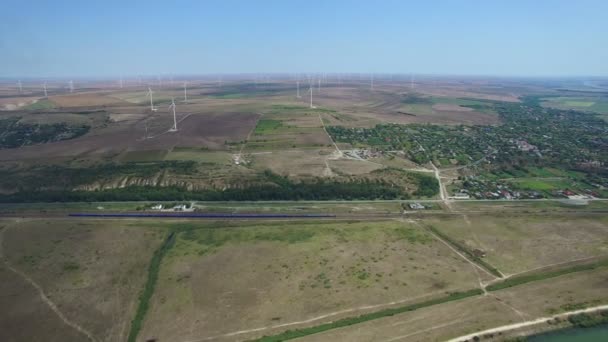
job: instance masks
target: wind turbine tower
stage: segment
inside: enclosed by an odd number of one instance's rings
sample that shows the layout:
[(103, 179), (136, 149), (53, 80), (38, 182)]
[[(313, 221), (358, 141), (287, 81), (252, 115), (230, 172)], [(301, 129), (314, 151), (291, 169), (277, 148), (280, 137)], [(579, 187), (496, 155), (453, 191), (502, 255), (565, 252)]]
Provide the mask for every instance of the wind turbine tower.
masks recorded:
[(18, 81), (19, 92), (21, 95), (22, 91), (22, 84), (21, 80)]
[(412, 73), (410, 80), (410, 88), (413, 89), (414, 89), (414, 77)]
[(321, 89), (321, 79), (319, 76), (318, 81), (318, 92), (320, 95)]
[(373, 92), (374, 89), (374, 76), (373, 72), (370, 76), (370, 87)]
[(187, 82), (184, 82), (183, 87), (184, 85), (184, 102), (187, 102)]
[(46, 82), (43, 83), (44, 97), (46, 98), (48, 97), (47, 92), (47, 86)]
[(172, 109), (173, 111), (174, 124), (172, 128), (168, 131), (175, 132), (177, 131), (176, 113), (176, 106), (174, 100), (174, 98), (172, 98), (172, 102), (170, 106), (169, 105), (169, 109)]
[(300, 83), (298, 79), (297, 84), (297, 98), (301, 98), (299, 86), (300, 86)]
[(157, 111), (153, 104), (153, 92), (149, 86), (148, 88), (148, 94), (147, 94), (150, 98), (150, 108), (153, 112)]
[(120, 76), (119, 85), (121, 90), (122, 88), (123, 90), (123, 78), (124, 77)]
[(310, 94), (310, 107), (311, 109), (315, 109), (316, 108), (313, 104), (313, 86), (311, 85), (309, 90)]
[(73, 93), (74, 89), (74, 85), (72, 79), (71, 81), (70, 79), (69, 84), (70, 93)]

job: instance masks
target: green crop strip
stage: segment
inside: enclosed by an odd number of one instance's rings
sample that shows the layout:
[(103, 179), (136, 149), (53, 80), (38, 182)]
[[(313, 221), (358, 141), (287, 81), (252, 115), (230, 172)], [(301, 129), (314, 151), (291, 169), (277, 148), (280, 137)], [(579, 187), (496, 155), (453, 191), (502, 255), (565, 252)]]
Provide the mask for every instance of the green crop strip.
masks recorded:
[(170, 232), (161, 246), (154, 253), (149, 266), (147, 280), (144, 289), (139, 298), (139, 304), (135, 316), (132, 321), (130, 331), (128, 337), (128, 342), (135, 342), (138, 334), (141, 329), (144, 318), (149, 308), (149, 303), (154, 291), (159, 274), (160, 265), (163, 258), (173, 245), (175, 241), (175, 232)]
[(474, 289), (463, 292), (456, 292), (447, 296), (405, 306), (387, 309), (375, 312), (364, 314), (354, 317), (345, 318), (336, 321), (307, 328), (293, 330), (289, 330), (279, 334), (271, 336), (265, 336), (254, 341), (265, 342), (278, 342), (301, 337), (329, 330), (348, 326), (368, 321), (391, 316), (402, 313), (412, 311), (426, 307), (475, 296), (480, 295), (484, 292), (480, 289)]
[(482, 267), (489, 272), (497, 277), (502, 278), (503, 276), (497, 269), (483, 260), (479, 257), (475, 255), (469, 250), (465, 247), (437, 229), (433, 226), (429, 226), (428, 229), (455, 248), (466, 255), (468, 258)]

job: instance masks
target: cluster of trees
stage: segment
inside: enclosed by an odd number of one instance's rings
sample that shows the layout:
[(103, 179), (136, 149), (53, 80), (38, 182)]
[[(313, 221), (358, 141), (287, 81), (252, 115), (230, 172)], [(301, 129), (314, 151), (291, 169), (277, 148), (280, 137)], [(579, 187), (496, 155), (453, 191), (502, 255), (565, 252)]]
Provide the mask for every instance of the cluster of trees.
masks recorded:
[[(163, 161), (161, 162), (144, 162), (117, 164), (112, 163), (84, 168), (73, 168), (58, 166), (44, 166), (21, 172), (10, 170), (0, 171), (0, 187), (9, 188), (11, 182), (18, 182), (18, 191), (12, 194), (0, 195), (0, 202), (38, 202), (123, 201), (178, 201), (189, 200), (212, 201), (299, 200), (343, 200), (408, 199), (410, 195), (405, 188), (387, 180), (396, 177), (407, 180), (407, 184), (415, 184), (417, 189), (413, 194), (422, 197), (432, 197), (438, 193), (439, 186), (434, 178), (425, 174), (405, 172), (398, 170), (398, 174), (380, 175), (375, 179), (360, 179), (354, 178), (341, 180), (318, 178), (302, 181), (298, 181), (266, 171), (257, 176), (254, 183), (241, 187), (235, 187), (222, 190), (212, 189), (190, 191), (181, 187), (133, 186), (93, 191), (72, 190), (75, 186), (113, 179), (118, 176), (151, 177), (164, 170), (177, 174), (187, 174), (196, 172), (198, 164), (192, 161)], [(49, 184), (49, 179), (54, 179), (53, 183)]]
[(234, 188), (223, 190), (210, 190), (192, 191), (179, 187), (167, 187), (135, 186), (95, 191), (71, 191), (67, 190), (47, 191), (23, 191), (7, 195), (0, 195), (0, 202), (8, 203), (31, 202), (86, 202), (109, 201), (159, 201), (182, 200), (215, 201), (245, 201), (268, 200), (357, 200), (390, 199), (409, 198), (408, 194), (399, 188), (381, 183), (364, 181), (343, 183), (331, 181), (323, 181), (296, 183), (286, 180), (277, 184), (257, 185), (245, 188)]
[(417, 184), (418, 188), (413, 194), (420, 197), (430, 197), (434, 196), (439, 193), (439, 184), (435, 178), (427, 175), (419, 174), (412, 174), (412, 178), (413, 177), (417, 180)]
[(90, 130), (90, 126), (86, 125), (69, 125), (66, 123), (44, 124), (32, 124), (19, 122), (20, 117), (11, 117), (9, 118), (0, 120), (0, 148), (15, 148), (23, 146), (57, 141), (71, 139), (84, 135)]

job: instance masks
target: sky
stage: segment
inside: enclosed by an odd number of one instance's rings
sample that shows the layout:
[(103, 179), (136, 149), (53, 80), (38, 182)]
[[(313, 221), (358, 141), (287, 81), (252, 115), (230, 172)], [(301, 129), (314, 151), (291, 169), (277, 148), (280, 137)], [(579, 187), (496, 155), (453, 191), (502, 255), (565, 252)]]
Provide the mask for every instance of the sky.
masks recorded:
[(373, 0), (317, 0), (301, 1), (279, 0), (120, 1), (108, 0), (52, 1), (4, 0), (0, 12), (0, 77), (109, 77), (145, 75), (311, 72), (339, 72), (515, 76), (608, 76), (608, 1), (602, 0), (476, 0), (441, 1)]

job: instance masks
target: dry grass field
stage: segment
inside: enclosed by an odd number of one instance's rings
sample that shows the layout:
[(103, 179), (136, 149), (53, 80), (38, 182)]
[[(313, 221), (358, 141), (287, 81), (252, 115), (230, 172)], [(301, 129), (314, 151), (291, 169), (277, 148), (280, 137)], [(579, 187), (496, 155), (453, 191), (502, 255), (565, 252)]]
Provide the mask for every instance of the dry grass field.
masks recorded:
[(425, 220), (424, 224), (433, 226), (471, 250), (477, 250), (486, 254), (484, 259), (505, 274), (518, 273), (555, 264), (564, 263), (575, 260), (608, 255), (608, 218), (604, 216), (592, 216), (586, 217), (562, 215), (558, 213), (548, 217), (544, 215), (494, 215), (490, 216), (476, 215), (449, 217), (433, 220)]
[(62, 342), (74, 342), (86, 340), (84, 336), (76, 330), (68, 328), (65, 324), (40, 297), (35, 288), (25, 280), (20, 278), (3, 264), (0, 267), (0, 305), (2, 309), (0, 316), (0, 340), (5, 341), (36, 341), (43, 337), (45, 341)]
[[(547, 316), (581, 307), (585, 305), (596, 305), (608, 303), (608, 286), (606, 269), (581, 274), (564, 276), (521, 286), (515, 288), (493, 292), (489, 295), (470, 298), (463, 300), (430, 307), (352, 326), (312, 335), (297, 340), (304, 342), (339, 341), (351, 341), (355, 342), (372, 341), (444, 341), (478, 331), (535, 318)], [(495, 336), (498, 341), (510, 336), (505, 333), (503, 337)]]
[(40, 98), (39, 97), (21, 96), (16, 96), (12, 97), (8, 96), (6, 97), (0, 98), (0, 110), (7, 111), (17, 110), (37, 102)]
[(118, 99), (93, 92), (94, 93), (84, 93), (52, 96), (48, 98), (59, 107), (63, 108), (78, 107), (95, 107), (114, 106), (123, 105), (127, 104), (127, 103)]
[[(416, 225), (397, 221), (366, 222), (309, 223), (299, 222), (244, 225), (228, 228), (208, 227), (181, 233), (161, 265), (159, 280), (140, 340), (155, 338), (159, 341), (180, 341), (204, 339), (250, 329), (263, 328), (252, 334), (243, 333), (232, 336), (231, 340), (241, 340), (268, 333), (269, 327), (286, 324), (285, 328), (325, 322), (330, 320), (392, 305), (443, 295), (448, 292), (474, 288), (479, 281), (472, 266)], [(298, 324), (293, 323), (299, 321), (311, 321)]]
[[(0, 315), (0, 340), (26, 341), (44, 334), (51, 341), (81, 341), (90, 336), (97, 341), (126, 340), (153, 254), (169, 231), (176, 231), (175, 242), (160, 261), (158, 278), (137, 341), (242, 341), (321, 324), (344, 318), (444, 297), (450, 293), (474, 289), (495, 279), (471, 263), (424, 227), (432, 226), (471, 250), (484, 248), (484, 260), (508, 275), (591, 256), (606, 255), (606, 219), (601, 216), (584, 217), (566, 212), (550, 215), (527, 214), (504, 216), (460, 215), (432, 215), (414, 220), (250, 221), (194, 221), (110, 220), (50, 218), (0, 219), (0, 274), (2, 293), (0, 304), (10, 309), (10, 315)], [(476, 331), (608, 302), (606, 267), (554, 277), (399, 314), (307, 336), (302, 341), (413, 341), (444, 340)], [(320, 210), (314, 204), (290, 205), (255, 203), (241, 205), (216, 203), (198, 205), (207, 212), (291, 212)], [(398, 203), (373, 204), (335, 203), (334, 213), (377, 213), (381, 205), (391, 212), (399, 212)], [(215, 152), (203, 152), (222, 162), (225, 158)], [(175, 153), (197, 153), (187, 149)]]
[[(90, 339), (97, 341), (118, 341), (126, 339), (135, 310), (139, 293), (143, 287), (150, 258), (164, 236), (163, 232), (154, 228), (147, 228), (146, 224), (110, 221), (91, 221), (60, 219), (30, 219), (12, 220), (0, 220), (2, 257), (1, 271), (3, 294), (0, 299), (4, 304), (0, 316), (0, 340), (5, 341), (37, 340), (44, 335), (46, 340), (61, 341), (84, 341)], [(12, 307), (17, 310), (5, 310)]]
[(278, 174), (293, 176), (318, 176), (323, 174), (327, 167), (325, 163), (332, 150), (312, 150), (292, 149), (294, 150), (259, 152), (253, 152), (248, 155), (251, 162), (251, 167), (260, 170), (269, 169)]

